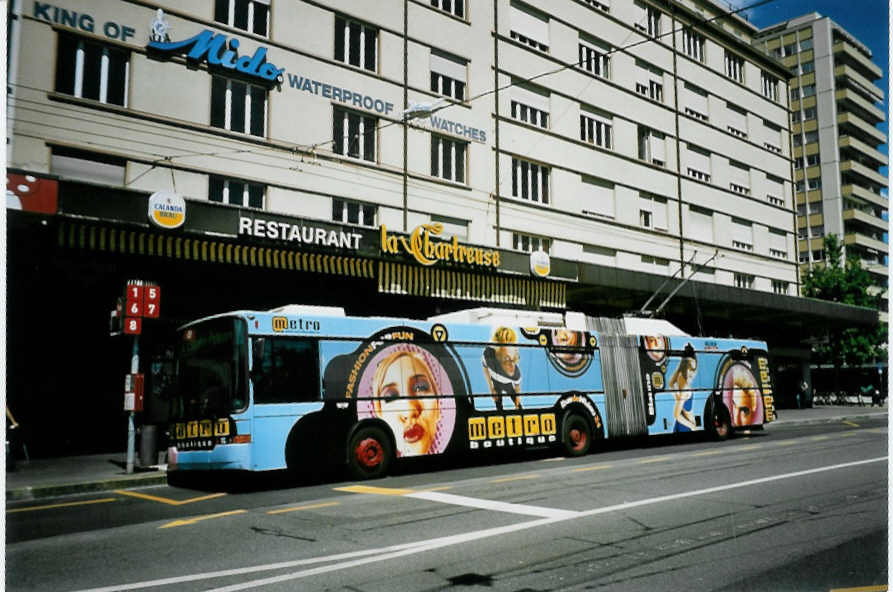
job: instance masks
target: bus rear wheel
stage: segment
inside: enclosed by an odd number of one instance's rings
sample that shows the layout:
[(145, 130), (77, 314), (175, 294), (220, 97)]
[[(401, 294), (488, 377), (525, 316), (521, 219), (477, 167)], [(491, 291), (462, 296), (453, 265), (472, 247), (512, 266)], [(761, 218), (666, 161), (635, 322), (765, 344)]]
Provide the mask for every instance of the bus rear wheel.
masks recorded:
[(354, 478), (359, 480), (379, 478), (387, 475), (393, 456), (393, 447), (383, 430), (375, 426), (360, 427), (350, 438), (348, 448), (348, 466), (350, 473)]
[(583, 417), (575, 413), (571, 413), (565, 419), (563, 423), (562, 434), (562, 441), (567, 455), (573, 457), (582, 456), (588, 453), (592, 442), (592, 430), (588, 421)]
[(729, 438), (732, 430), (730, 420), (730, 416), (725, 406), (721, 403), (712, 402), (709, 406), (706, 422), (707, 424), (707, 429), (714, 440), (719, 441), (723, 441)]

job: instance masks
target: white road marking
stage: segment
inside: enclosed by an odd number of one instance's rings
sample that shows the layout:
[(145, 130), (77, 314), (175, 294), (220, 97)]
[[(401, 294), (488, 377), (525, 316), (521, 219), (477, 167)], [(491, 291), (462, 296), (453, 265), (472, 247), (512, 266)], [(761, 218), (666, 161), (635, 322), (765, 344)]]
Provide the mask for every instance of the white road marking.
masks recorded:
[(855, 467), (867, 464), (888, 461), (888, 455), (865, 460), (845, 463), (768, 477), (630, 502), (574, 513), (568, 516), (546, 518), (510, 525), (387, 547), (265, 565), (211, 572), (82, 590), (78, 592), (108, 592), (139, 589), (230, 576), (322, 563), (342, 561), (331, 565), (325, 565), (283, 575), (240, 583), (215, 589), (210, 592), (233, 592), (255, 588), (265, 585), (294, 580), (370, 564), (459, 544), (522, 531), (578, 518), (613, 512), (688, 498), (831, 471)]
[(409, 494), (404, 496), (436, 502), (495, 511), (527, 515), (549, 518), (559, 518), (564, 519), (579, 515), (578, 511), (573, 511), (497, 501), (428, 491)]

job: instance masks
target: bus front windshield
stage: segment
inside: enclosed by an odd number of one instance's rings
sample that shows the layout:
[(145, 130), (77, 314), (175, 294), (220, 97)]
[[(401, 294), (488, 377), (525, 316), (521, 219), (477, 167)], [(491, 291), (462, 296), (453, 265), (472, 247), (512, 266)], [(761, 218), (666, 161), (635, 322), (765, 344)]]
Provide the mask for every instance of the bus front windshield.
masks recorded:
[(177, 400), (174, 411), (175, 417), (184, 419), (220, 417), (244, 410), (248, 403), (247, 370), (247, 350), (246, 329), (243, 320), (232, 318), (221, 318), (190, 326), (180, 333), (177, 366)]

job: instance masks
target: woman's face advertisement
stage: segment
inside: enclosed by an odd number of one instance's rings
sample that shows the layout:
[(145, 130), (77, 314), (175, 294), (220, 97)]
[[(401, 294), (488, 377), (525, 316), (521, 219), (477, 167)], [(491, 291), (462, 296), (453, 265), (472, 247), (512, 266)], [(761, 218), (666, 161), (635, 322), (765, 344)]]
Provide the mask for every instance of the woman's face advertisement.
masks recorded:
[(453, 390), (445, 370), (434, 355), (421, 347), (413, 344), (399, 344), (385, 347), (376, 354), (365, 369), (360, 380), (357, 407), (359, 417), (378, 417), (387, 423), (393, 433), (398, 456), (413, 456), (443, 452), (448, 444), (455, 421), (455, 405), (452, 398)]
[(404, 444), (415, 454), (426, 454), (430, 449), (433, 442), (437, 422), (440, 418), (440, 411), (434, 382), (429, 369), (422, 360), (410, 353), (400, 353), (392, 360), (384, 362), (376, 373), (374, 406), (379, 416), (388, 422), (398, 440), (402, 434)]

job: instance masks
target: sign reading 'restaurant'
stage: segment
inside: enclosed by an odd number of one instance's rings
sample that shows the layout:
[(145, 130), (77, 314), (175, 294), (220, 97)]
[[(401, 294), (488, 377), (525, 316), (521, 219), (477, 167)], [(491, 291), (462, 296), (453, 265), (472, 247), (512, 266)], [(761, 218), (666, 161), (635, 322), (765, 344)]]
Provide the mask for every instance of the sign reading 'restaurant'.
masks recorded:
[(350, 250), (358, 250), (362, 234), (343, 231), (336, 231), (310, 225), (303, 225), (258, 218), (240, 217), (239, 222), (239, 235), (242, 235), (303, 244), (308, 245), (315, 245)]

